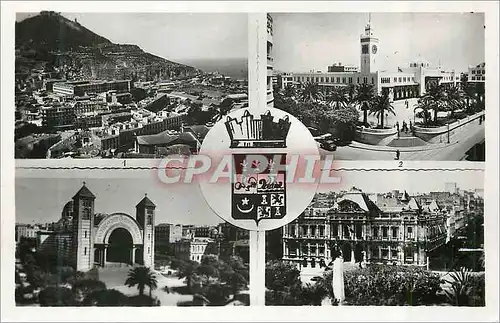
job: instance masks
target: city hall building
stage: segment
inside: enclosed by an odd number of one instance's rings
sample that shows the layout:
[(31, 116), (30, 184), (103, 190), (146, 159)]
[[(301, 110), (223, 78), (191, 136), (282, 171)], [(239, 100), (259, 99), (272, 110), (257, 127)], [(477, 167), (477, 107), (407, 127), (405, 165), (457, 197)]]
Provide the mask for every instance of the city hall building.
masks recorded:
[(380, 46), (382, 46), (370, 23), (368, 23), (363, 34), (360, 37), (360, 68), (350, 66), (334, 65), (328, 67), (329, 72), (288, 73), (283, 76), (286, 79), (278, 82), (283, 89), (289, 84), (299, 85), (309, 82), (316, 83), (323, 87), (346, 87), (350, 85), (370, 84), (374, 86), (378, 94), (388, 93), (391, 100), (398, 100), (410, 98), (415, 98), (425, 94), (427, 88), (432, 84), (442, 84), (446, 86), (450, 86), (460, 82), (460, 73), (455, 73), (455, 71), (445, 71), (441, 67), (433, 68), (430, 63), (422, 59), (417, 59), (409, 63), (408, 67), (402, 68), (398, 68), (397, 72), (381, 71), (379, 66), (381, 61), (380, 52)]
[(353, 189), (338, 197), (332, 207), (325, 206), (319, 207), (310, 207), (298, 218), (289, 224), (283, 227), (283, 260), (293, 263), (301, 270), (309, 268), (315, 268), (319, 269), (329, 264), (333, 259), (333, 250), (340, 250), (345, 262), (359, 262), (425, 266), (427, 262), (427, 253), (446, 243), (447, 233), (446, 227), (447, 215), (435, 202), (422, 207), (414, 197), (398, 191), (371, 196), (357, 189)]
[(131, 265), (138, 264), (150, 267), (154, 267), (154, 226), (156, 205), (146, 196), (136, 205), (135, 215), (123, 213), (116, 213), (108, 214), (96, 213), (94, 208), (96, 197), (84, 183), (80, 190), (75, 194), (71, 201), (64, 206), (61, 219), (57, 223), (54, 231), (39, 231), (37, 235), (37, 252), (55, 255), (63, 262), (73, 267), (79, 271), (87, 271), (96, 266), (103, 267), (114, 264), (126, 264)]

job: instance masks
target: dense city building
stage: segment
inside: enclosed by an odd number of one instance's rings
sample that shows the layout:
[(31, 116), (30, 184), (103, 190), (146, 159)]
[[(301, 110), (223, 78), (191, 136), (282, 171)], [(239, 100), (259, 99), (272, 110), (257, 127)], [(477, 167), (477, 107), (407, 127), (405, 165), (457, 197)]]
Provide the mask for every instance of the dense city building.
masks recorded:
[(327, 196), (316, 196), (315, 200), (305, 212), (294, 221), (283, 227), (282, 235), (283, 247), (283, 260), (296, 264), (299, 269), (323, 268), (332, 261), (332, 250), (341, 250), (344, 261), (351, 262), (382, 263), (390, 264), (426, 266), (428, 262), (428, 254), (446, 243), (467, 225), (467, 216), (473, 213), (474, 208), (479, 211), (482, 198), (472, 192), (462, 191), (462, 195), (448, 192), (433, 192), (423, 195), (411, 196), (405, 192), (395, 191), (382, 194), (368, 194), (358, 189), (354, 188), (349, 191)]
[(267, 14), (267, 91), (266, 96), (267, 104), (270, 108), (274, 106), (273, 101), (274, 103), (273, 90), (273, 84), (272, 80), (273, 76), (273, 20), (271, 15)]
[(174, 244), (174, 255), (177, 259), (186, 261), (188, 260), (200, 262), (205, 255), (219, 255), (218, 245), (213, 239), (204, 237), (195, 237), (191, 239), (183, 239), (179, 241)]
[(473, 66), (469, 67), (468, 72), (468, 82), (477, 83), (484, 83), (485, 81), (485, 73), (486, 67), (485, 69), (485, 64), (484, 62), (476, 66)]
[(59, 83), (52, 83), (52, 91), (58, 94), (72, 96), (81, 96), (85, 95), (89, 93), (100, 93), (110, 91), (115, 91), (119, 93), (126, 92), (130, 92), (133, 85), (131, 80), (102, 81), (91, 81), (84, 80), (80, 81), (70, 81)]

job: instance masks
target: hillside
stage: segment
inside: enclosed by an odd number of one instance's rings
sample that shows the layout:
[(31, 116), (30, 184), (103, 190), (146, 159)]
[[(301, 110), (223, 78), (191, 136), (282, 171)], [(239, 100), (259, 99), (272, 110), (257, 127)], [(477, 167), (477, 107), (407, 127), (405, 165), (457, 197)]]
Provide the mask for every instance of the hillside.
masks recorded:
[(73, 77), (109, 79), (129, 78), (145, 80), (161, 79), (195, 74), (200, 71), (195, 68), (170, 61), (143, 51), (138, 45), (116, 44), (84, 27), (76, 21), (72, 21), (55, 12), (44, 11), (37, 15), (16, 23), (15, 29), (16, 51), (16, 73), (21, 74), (29, 73), (30, 69), (37, 68), (59, 72), (61, 77)]

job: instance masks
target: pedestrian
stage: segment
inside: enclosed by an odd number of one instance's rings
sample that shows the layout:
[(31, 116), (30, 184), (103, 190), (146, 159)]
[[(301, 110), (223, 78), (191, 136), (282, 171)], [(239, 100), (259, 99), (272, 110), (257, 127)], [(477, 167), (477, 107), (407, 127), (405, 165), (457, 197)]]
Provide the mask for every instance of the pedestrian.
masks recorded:
[(399, 160), (400, 158), (400, 151), (399, 148), (396, 152), (396, 158), (394, 159)]
[(400, 128), (398, 120), (396, 123), (397, 132), (398, 140), (400, 136)]

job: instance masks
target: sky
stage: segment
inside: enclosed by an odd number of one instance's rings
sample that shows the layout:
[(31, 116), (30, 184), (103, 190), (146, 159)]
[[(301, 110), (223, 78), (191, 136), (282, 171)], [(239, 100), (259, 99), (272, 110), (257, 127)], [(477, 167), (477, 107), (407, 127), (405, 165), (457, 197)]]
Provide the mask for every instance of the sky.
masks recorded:
[[(199, 59), (248, 58), (248, 26), (247, 13), (121, 13), (60, 13), (65, 17), (71, 20), (77, 19), (80, 24), (115, 43), (126, 44), (136, 44), (146, 51), (176, 62), (183, 63)], [(29, 13), (18, 13), (15, 20), (19, 21), (35, 14)]]
[[(371, 13), (371, 24), (379, 43), (380, 70), (397, 71), (397, 67), (408, 67), (409, 62), (418, 58), (427, 60), (434, 66), (438, 66), (440, 62), (443, 68), (459, 71), (467, 71), (469, 65), (476, 65), (485, 61), (484, 14), (480, 13)], [(369, 20), (369, 13), (277, 13), (272, 15), (274, 23), (273, 45), (274, 69), (285, 72), (306, 72), (312, 70), (327, 71), (327, 66), (340, 62), (346, 65), (360, 66), (360, 36)]]
[(224, 221), (213, 212), (205, 201), (198, 185), (180, 184), (162, 184), (152, 176), (144, 176), (140, 178), (88, 178), (84, 177), (62, 178), (16, 178), (16, 222), (25, 223), (40, 223), (55, 222), (59, 220), (64, 206), (78, 191), (85, 181), (88, 188), (96, 197), (94, 208), (96, 213), (108, 213), (122, 212), (135, 217), (135, 207), (144, 197), (146, 192), (148, 197), (156, 206), (155, 224), (164, 223), (174, 223), (204, 225), (214, 225)]
[(455, 171), (398, 171), (397, 169), (393, 171), (338, 171), (332, 175), (341, 179), (341, 183), (331, 185), (320, 184), (318, 191), (323, 192), (348, 190), (354, 186), (367, 193), (385, 193), (393, 190), (406, 191), (410, 195), (414, 194), (425, 193), (436, 191), (445, 191), (445, 183), (453, 182), (457, 183), (458, 188), (466, 190), (484, 189), (484, 171), (463, 171), (459, 170)]

